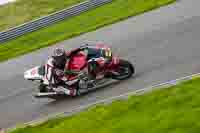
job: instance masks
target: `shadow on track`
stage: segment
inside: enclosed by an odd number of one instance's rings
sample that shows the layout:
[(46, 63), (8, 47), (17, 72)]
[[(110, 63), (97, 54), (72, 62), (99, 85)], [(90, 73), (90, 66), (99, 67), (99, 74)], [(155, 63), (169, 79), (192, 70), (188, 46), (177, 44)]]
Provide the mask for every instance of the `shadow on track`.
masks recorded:
[(54, 106), (61, 103), (62, 102), (64, 102), (68, 100), (76, 100), (81, 99), (90, 95), (98, 92), (103, 91), (106, 89), (109, 89), (109, 87), (114, 87), (120, 85), (118, 84), (129, 82), (135, 78), (141, 75), (137, 74), (136, 75), (126, 80), (117, 81), (115, 80), (111, 80), (106, 82), (106, 83), (99, 86), (95, 89), (87, 92), (87, 93), (80, 95), (82, 96), (72, 97), (68, 97), (64, 96), (66, 97), (61, 97), (53, 101), (46, 104), (48, 106)]

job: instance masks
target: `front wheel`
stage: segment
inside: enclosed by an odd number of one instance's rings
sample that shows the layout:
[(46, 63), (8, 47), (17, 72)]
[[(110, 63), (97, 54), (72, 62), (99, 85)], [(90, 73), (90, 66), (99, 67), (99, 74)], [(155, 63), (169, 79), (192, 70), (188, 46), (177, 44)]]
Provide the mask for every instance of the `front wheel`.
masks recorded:
[(122, 59), (119, 61), (119, 65), (117, 69), (112, 75), (112, 79), (121, 80), (127, 79), (131, 77), (135, 72), (135, 68), (134, 67), (129, 61), (123, 60)]

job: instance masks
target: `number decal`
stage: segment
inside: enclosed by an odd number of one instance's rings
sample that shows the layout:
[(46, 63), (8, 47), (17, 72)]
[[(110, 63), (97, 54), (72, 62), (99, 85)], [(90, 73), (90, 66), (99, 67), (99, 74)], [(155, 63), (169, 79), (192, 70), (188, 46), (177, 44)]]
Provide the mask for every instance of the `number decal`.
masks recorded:
[(38, 70), (34, 69), (31, 71), (31, 75), (35, 75), (37, 71)]
[(105, 56), (107, 57), (111, 57), (112, 56), (112, 52), (110, 48), (109, 48), (105, 50)]

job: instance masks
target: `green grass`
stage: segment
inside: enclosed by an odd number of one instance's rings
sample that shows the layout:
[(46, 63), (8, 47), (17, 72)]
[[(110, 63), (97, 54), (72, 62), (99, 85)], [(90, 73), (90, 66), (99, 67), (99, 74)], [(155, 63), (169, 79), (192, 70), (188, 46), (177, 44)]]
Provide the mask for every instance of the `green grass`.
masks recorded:
[(137, 96), (132, 96), (127, 99), (129, 100), (121, 100), (115, 101), (108, 105), (99, 105), (90, 108), (86, 111), (74, 115), (70, 117), (62, 118), (51, 120), (41, 124), (34, 126), (30, 126), (25, 128), (17, 129), (10, 133), (67, 133), (65, 132), (74, 133), (78, 133), (82, 132), (87, 133), (199, 133), (200, 129), (200, 124), (199, 120), (200, 112), (200, 78), (185, 82), (175, 86), (163, 89), (155, 90), (149, 93), (143, 95)]
[(104, 6), (95, 9), (84, 13), (80, 15), (53, 25), (49, 27), (30, 33), (11, 41), (4, 43), (0, 45), (0, 61), (4, 61), (10, 58), (12, 58), (35, 50), (44, 47), (54, 44), (59, 41), (61, 41), (81, 34), (90, 31), (94, 30), (98, 28), (124, 19), (153, 9), (170, 3), (176, 1), (174, 0), (125, 0), (127, 1), (121, 0), (113, 0), (113, 2)]
[(16, 0), (16, 2), (0, 6), (0, 31), (10, 28), (29, 21), (49, 14), (59, 10), (63, 9), (80, 2), (85, 1), (83, 0), (42, 0)]

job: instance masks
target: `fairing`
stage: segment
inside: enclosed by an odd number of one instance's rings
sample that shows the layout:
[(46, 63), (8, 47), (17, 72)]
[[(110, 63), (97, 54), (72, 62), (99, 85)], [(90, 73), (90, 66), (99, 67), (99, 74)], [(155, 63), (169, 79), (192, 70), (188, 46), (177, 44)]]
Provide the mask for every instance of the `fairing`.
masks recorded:
[(38, 67), (35, 67), (26, 71), (24, 74), (24, 78), (28, 80), (42, 80), (43, 76), (39, 74), (39, 70), (40, 66), (36, 66)]

